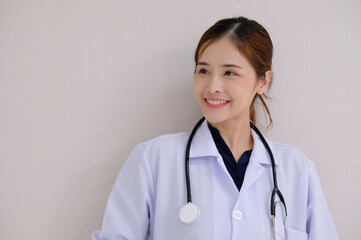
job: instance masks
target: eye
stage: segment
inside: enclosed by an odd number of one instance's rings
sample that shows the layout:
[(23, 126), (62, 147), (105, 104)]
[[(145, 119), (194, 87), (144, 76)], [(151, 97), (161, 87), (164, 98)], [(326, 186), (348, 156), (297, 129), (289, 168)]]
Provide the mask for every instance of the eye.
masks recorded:
[(206, 69), (202, 68), (198, 70), (198, 73), (203, 74), (207, 74), (208, 72)]
[(233, 72), (231, 71), (226, 71), (225, 74), (227, 76), (235, 76), (238, 75)]

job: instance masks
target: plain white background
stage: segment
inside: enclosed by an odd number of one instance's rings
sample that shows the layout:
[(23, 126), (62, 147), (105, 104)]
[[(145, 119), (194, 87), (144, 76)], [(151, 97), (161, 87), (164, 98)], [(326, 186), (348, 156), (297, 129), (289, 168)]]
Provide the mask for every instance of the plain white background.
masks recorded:
[(37, 0), (0, 0), (0, 239), (74, 240), (89, 239), (92, 230), (100, 228), (107, 198), (119, 170), (135, 144), (165, 133), (190, 130), (201, 115), (193, 97), (192, 80), (194, 66), (193, 53), (201, 34), (218, 19), (242, 15), (257, 20), (269, 31), (274, 43), (274, 83), (270, 92), (272, 99), (269, 103), (274, 121), (274, 128), (265, 133), (270, 139), (297, 146), (315, 163), (340, 239), (361, 239), (360, 217), (361, 213), (360, 162), (361, 127), (360, 93), (361, 87), (361, 2), (357, 0), (279, 0), (273, 1), (237, 0), (217, 1), (203, 0), (181, 1), (159, 0), (148, 1), (114, 0), (65, 0), (59, 1)]

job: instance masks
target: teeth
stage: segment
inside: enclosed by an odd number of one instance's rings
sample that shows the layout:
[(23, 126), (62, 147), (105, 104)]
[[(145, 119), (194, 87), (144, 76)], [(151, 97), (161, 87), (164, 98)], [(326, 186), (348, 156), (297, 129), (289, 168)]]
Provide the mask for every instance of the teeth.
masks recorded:
[(215, 105), (224, 104), (228, 102), (226, 100), (222, 101), (218, 100), (213, 101), (213, 100), (206, 99), (206, 101), (210, 104)]

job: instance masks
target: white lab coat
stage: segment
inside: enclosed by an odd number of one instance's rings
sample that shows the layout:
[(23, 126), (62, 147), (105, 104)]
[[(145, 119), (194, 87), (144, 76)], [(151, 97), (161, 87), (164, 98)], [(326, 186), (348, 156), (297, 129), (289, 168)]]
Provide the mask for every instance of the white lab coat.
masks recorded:
[[(246, 171), (244, 181), (240, 191), (236, 187), (224, 164), (223, 160), (216, 147), (205, 120), (195, 135), (191, 147), (189, 164), (193, 203), (197, 204), (200, 208), (200, 217), (195, 223), (187, 225), (179, 220), (179, 210), (186, 202), (186, 194), (184, 156), (189, 133), (180, 133), (161, 136), (136, 146), (123, 166), (117, 178), (108, 200), (101, 231), (97, 231), (92, 234), (93, 239), (108, 240), (143, 240), (149, 230), (149, 239), (162, 240), (263, 240), (273, 239), (270, 215), (270, 198), (273, 187), (271, 162), (268, 153), (257, 134), (252, 130), (254, 146)], [(275, 157), (279, 189), (283, 193), (287, 206), (288, 212), (289, 240), (331, 240), (338, 239), (319, 181), (314, 164), (301, 152), (296, 148), (267, 140)], [(285, 235), (282, 219), (282, 209), (278, 207), (276, 215), (276, 223), (277, 239), (284, 239)]]

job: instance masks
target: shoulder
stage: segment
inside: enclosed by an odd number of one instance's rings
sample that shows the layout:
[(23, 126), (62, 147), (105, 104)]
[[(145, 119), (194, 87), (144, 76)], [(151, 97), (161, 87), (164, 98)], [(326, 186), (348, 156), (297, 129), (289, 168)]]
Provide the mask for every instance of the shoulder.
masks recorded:
[(167, 162), (171, 162), (172, 159), (179, 158), (184, 155), (188, 138), (189, 138), (190, 132), (178, 132), (180, 133), (175, 133), (162, 135), (141, 143), (134, 147), (143, 153), (143, 156), (151, 165), (166, 161)]
[(184, 145), (188, 138), (190, 133), (188, 132), (180, 132), (178, 133), (164, 134), (139, 144), (137, 144), (141, 146), (146, 150), (151, 150), (162, 149), (173, 148), (177, 147), (181, 145)]
[(314, 163), (310, 160), (309, 160), (307, 156), (299, 149), (297, 147), (282, 143), (277, 142), (270, 140), (267, 141), (271, 144), (274, 152), (275, 158), (277, 157), (277, 162), (278, 160), (280, 164), (290, 164), (297, 165), (309, 168)]

